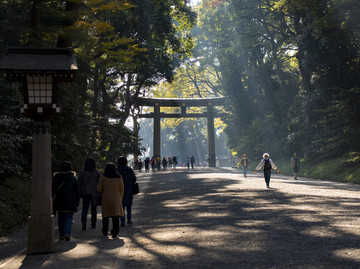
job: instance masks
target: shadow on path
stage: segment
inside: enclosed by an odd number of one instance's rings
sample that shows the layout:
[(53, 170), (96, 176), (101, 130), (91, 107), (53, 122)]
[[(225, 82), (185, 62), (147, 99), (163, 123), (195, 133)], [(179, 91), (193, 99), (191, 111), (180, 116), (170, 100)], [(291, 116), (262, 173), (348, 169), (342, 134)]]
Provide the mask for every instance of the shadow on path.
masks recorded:
[(360, 207), (359, 186), (307, 179), (295, 181), (281, 175), (273, 174), (271, 182), (272, 189), (266, 189), (262, 173), (254, 174), (250, 173), (247, 178), (242, 178), (241, 171), (234, 169), (204, 169), (191, 170), (181, 169), (137, 174), (140, 185), (140, 194), (135, 196), (133, 210), (133, 225), (120, 229), (119, 238), (113, 239), (101, 236), (101, 216), (99, 212), (97, 228), (81, 231), (79, 214), (75, 217), (71, 242), (56, 242), (54, 253), (38, 255), (19, 255), (7, 268), (184, 268), (360, 268)]
[[(179, 170), (153, 174), (137, 214), (141, 219), (142, 232), (134, 236), (134, 249), (140, 249), (145, 261), (135, 258), (125, 265), (135, 268), (144, 268), (150, 265), (163, 268), (170, 266), (178, 268), (188, 266), (199, 268), (209, 266), (227, 268), (243, 267), (250, 268), (358, 268), (360, 264), (359, 208), (360, 201), (354, 197), (346, 198), (338, 194), (330, 195), (326, 192), (346, 190), (355, 193), (359, 188), (352, 189), (340, 183), (340, 190), (333, 184), (309, 180), (293, 182), (285, 182), (287, 189), (275, 188), (269, 190), (257, 187), (262, 183), (262, 174), (252, 175), (245, 179), (238, 173), (217, 169), (206, 171)], [(283, 183), (283, 179), (273, 176), (272, 182)], [(298, 188), (307, 188), (307, 193), (302, 193)]]

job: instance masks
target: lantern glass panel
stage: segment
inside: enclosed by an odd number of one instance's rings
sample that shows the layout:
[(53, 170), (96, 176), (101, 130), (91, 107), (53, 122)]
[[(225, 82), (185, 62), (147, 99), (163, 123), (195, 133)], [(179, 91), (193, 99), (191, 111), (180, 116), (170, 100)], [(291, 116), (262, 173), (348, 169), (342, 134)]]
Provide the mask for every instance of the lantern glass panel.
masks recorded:
[(29, 104), (51, 104), (52, 102), (52, 90), (53, 78), (50, 76), (29, 76), (31, 75), (27, 76), (27, 82), (28, 90)]

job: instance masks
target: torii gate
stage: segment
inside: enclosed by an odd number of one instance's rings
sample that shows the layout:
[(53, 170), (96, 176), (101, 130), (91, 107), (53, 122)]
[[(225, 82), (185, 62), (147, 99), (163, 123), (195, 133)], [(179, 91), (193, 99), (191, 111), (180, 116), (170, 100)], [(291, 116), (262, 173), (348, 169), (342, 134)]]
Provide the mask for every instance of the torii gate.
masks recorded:
[[(139, 118), (154, 118), (153, 149), (153, 156), (161, 156), (160, 129), (160, 118), (199, 118), (203, 117), (207, 118), (208, 142), (208, 157), (209, 167), (216, 167), (215, 142), (215, 138), (214, 117), (220, 117), (220, 114), (213, 110), (215, 106), (223, 106), (225, 99), (221, 97), (207, 98), (142, 98), (138, 97), (136, 101), (136, 105), (141, 106), (149, 106), (154, 108), (154, 112), (146, 114), (138, 114)], [(161, 107), (181, 107), (181, 113), (171, 113), (167, 114), (159, 111)], [(187, 113), (187, 107), (207, 107), (207, 111), (200, 113)]]

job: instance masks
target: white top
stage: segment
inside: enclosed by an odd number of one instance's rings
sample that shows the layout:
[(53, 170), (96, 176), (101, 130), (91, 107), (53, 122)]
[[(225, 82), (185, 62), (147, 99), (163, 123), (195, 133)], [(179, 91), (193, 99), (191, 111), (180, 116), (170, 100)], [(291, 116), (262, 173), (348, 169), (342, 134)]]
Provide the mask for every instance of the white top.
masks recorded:
[[(263, 167), (264, 167), (265, 163), (265, 159), (262, 159), (261, 161), (255, 169), (256, 170), (258, 171), (259, 170)], [(278, 169), (274, 162), (269, 158), (270, 163), (272, 168), (276, 170)]]

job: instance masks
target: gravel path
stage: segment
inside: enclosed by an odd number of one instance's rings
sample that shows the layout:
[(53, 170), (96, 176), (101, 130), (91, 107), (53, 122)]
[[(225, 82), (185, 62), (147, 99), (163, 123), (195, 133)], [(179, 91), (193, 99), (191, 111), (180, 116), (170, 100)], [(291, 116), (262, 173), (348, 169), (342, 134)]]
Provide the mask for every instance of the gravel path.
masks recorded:
[(271, 189), (266, 189), (262, 173), (252, 174), (245, 178), (235, 169), (197, 170), (180, 170), (158, 173), (148, 178), (146, 193), (137, 208), (138, 229), (131, 239), (131, 246), (124, 257), (126, 268), (309, 268), (360, 268), (360, 186), (307, 179), (294, 180), (289, 177), (273, 174), (271, 182)]
[[(121, 228), (119, 241), (111, 240), (103, 240), (100, 236), (100, 222), (96, 230), (81, 231), (79, 221), (75, 219), (72, 246), (56, 242), (56, 252), (52, 254), (17, 258), (21, 268), (33, 268), (37, 261), (41, 268), (64, 268), (65, 264), (56, 265), (59, 261), (71, 263), (71, 268), (304, 268), (360, 268), (360, 186), (301, 178), (297, 181), (285, 176), (273, 174), (270, 189), (266, 188), (262, 173), (251, 174), (244, 178), (238, 169), (221, 169), (197, 168), (193, 170), (181, 169), (138, 174), (141, 193), (135, 197), (133, 212), (133, 225)], [(14, 260), (11, 268), (19, 268)], [(2, 243), (0, 251), (4, 249)]]

